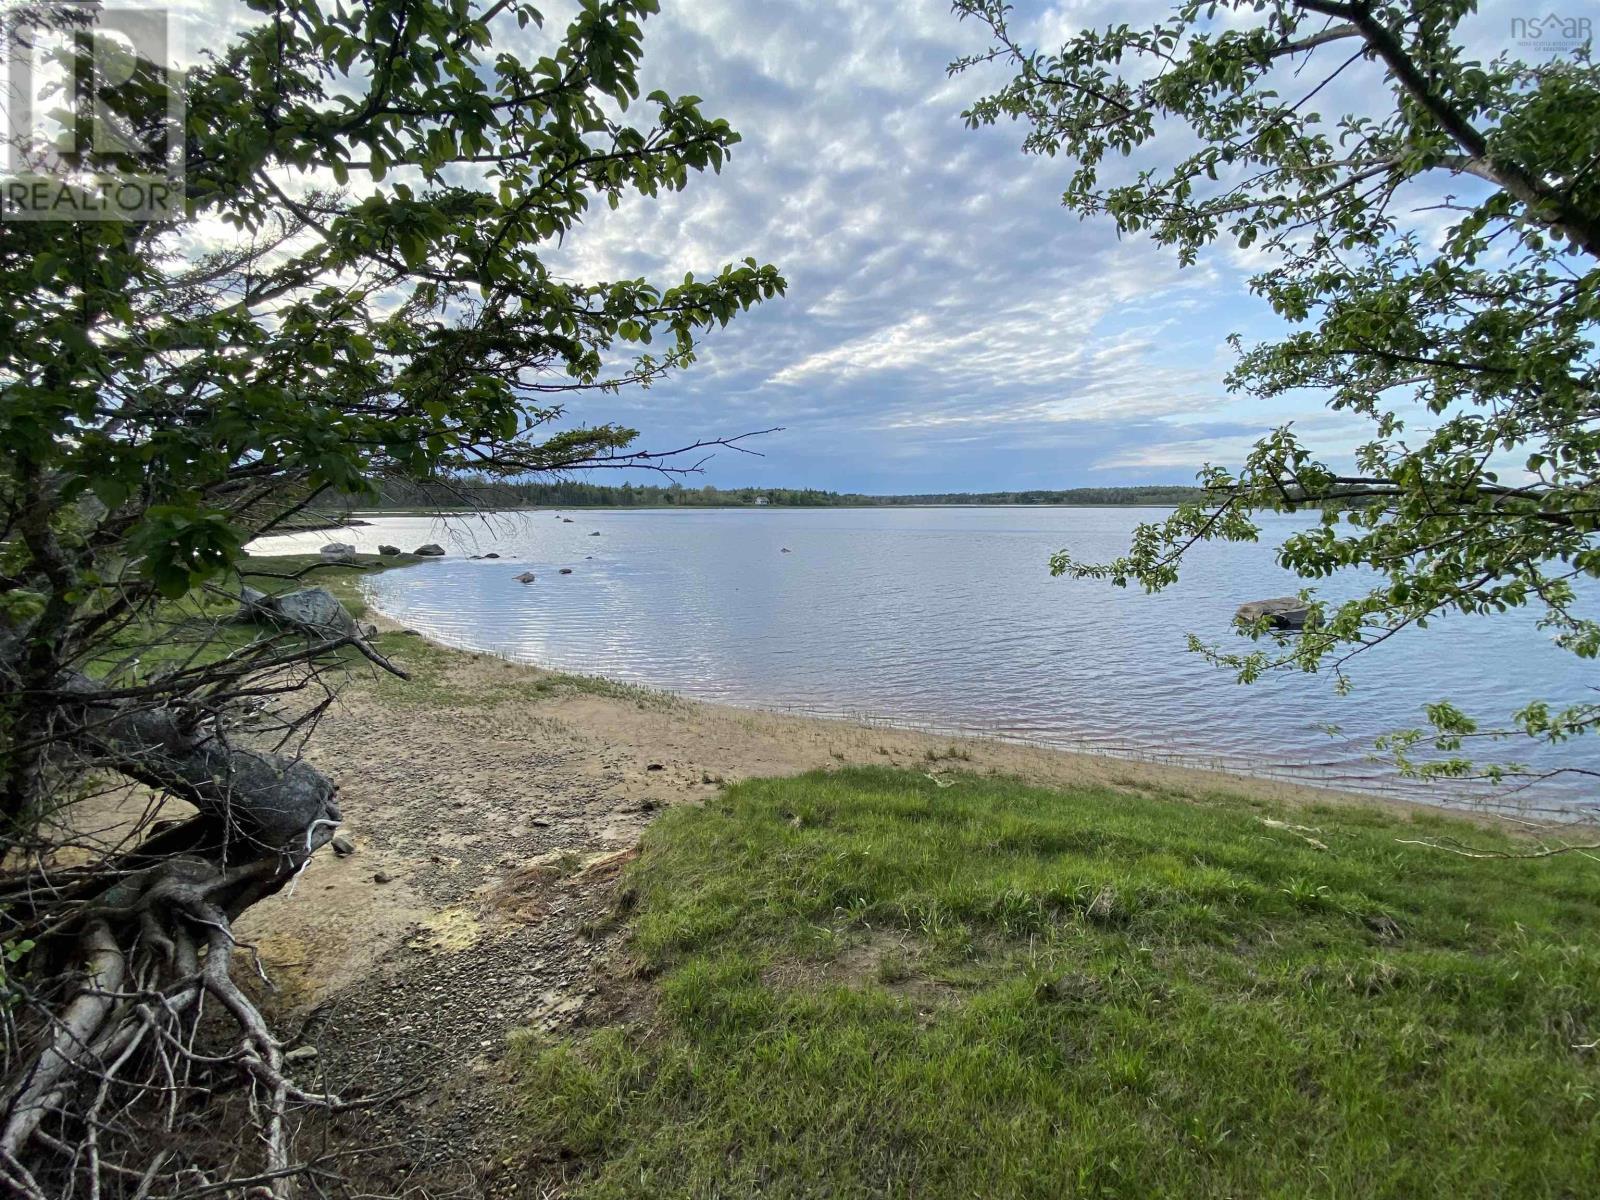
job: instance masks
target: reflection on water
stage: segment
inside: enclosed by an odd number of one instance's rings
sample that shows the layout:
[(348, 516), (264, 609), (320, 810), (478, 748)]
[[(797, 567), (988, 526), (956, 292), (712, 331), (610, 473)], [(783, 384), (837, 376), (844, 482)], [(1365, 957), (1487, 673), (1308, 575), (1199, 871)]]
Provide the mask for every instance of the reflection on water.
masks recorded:
[[(722, 702), (886, 719), (907, 724), (1274, 772), (1349, 786), (1396, 787), (1368, 757), (1374, 735), (1421, 722), (1423, 703), (1449, 697), (1477, 716), (1501, 720), (1527, 699), (1583, 700), (1591, 684), (1582, 662), (1552, 646), (1527, 615), (1445, 619), (1419, 635), (1411, 630), (1350, 665), (1355, 692), (1338, 698), (1328, 676), (1278, 675), (1246, 688), (1186, 650), (1186, 633), (1230, 640), (1229, 620), (1239, 602), (1296, 591), (1299, 582), (1272, 561), (1271, 544), (1305, 518), (1270, 517), (1266, 544), (1198, 546), (1180, 584), (1157, 596), (1048, 576), (1048, 556), (1065, 545), (1083, 558), (1111, 557), (1125, 549), (1132, 525), (1160, 513), (1136, 508), (939, 508), (912, 509), (568, 511), (536, 511), (477, 518), (379, 517), (366, 527), (263, 541), (259, 552), (306, 550), (335, 537), (368, 552), (389, 541), (408, 550), (429, 539), (446, 544), (450, 557), (373, 577), (366, 584), (376, 607), (444, 641), (562, 670), (588, 672)], [(1581, 742), (1562, 749), (1561, 761), (1600, 769), (1600, 750)], [(1538, 799), (1572, 805), (1586, 794), (1572, 786), (1545, 786)], [(493, 550), (503, 558), (474, 561), (467, 556)], [(525, 586), (515, 576), (530, 569), (539, 577)]]

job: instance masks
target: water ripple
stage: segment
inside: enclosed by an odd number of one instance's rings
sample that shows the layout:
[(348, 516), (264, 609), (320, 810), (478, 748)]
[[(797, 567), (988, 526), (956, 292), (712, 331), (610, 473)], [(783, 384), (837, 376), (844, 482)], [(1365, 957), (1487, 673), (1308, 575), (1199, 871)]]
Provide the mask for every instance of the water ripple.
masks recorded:
[[(370, 552), (381, 543), (445, 542), (451, 556), (369, 579), (370, 598), (380, 609), (449, 643), (558, 669), (595, 673), (721, 702), (880, 720), (1382, 789), (1401, 788), (1366, 758), (1376, 733), (1421, 723), (1423, 704), (1447, 697), (1493, 721), (1528, 699), (1585, 700), (1591, 681), (1583, 662), (1554, 648), (1527, 616), (1446, 619), (1419, 637), (1411, 631), (1354, 664), (1355, 694), (1339, 699), (1326, 676), (1280, 675), (1244, 689), (1185, 650), (1187, 632), (1227, 640), (1232, 610), (1244, 600), (1293, 592), (1299, 583), (1272, 561), (1271, 543), (1199, 547), (1179, 585), (1156, 596), (1048, 576), (1048, 555), (1068, 544), (1082, 557), (1111, 557), (1124, 549), (1133, 523), (1157, 515), (1149, 509), (589, 510), (567, 525), (545, 511), (443, 521), (425, 517), (385, 517), (337, 535)], [(311, 549), (329, 534), (263, 541), (261, 552)], [(1581, 742), (1561, 749), (1565, 761), (1600, 769), (1600, 754)], [(1550, 787), (1537, 798), (1569, 804), (1583, 797), (1576, 789)], [(1305, 518), (1273, 517), (1270, 532), (1280, 539)], [(502, 559), (475, 561), (467, 556), (493, 549)], [(526, 586), (514, 578), (528, 569), (539, 578)]]

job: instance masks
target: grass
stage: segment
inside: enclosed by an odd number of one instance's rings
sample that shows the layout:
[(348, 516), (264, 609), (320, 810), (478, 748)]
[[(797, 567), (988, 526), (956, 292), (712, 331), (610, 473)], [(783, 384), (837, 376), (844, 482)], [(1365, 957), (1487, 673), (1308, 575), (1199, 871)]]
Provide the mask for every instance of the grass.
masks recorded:
[(736, 785), (707, 807), (670, 809), (652, 829), (620, 896), (631, 909), (630, 952), (648, 982), (648, 1017), (560, 1041), (529, 1033), (514, 1044), (512, 1066), (536, 1181), (560, 1177), (570, 1196), (1239, 1197), (1591, 1196), (1600, 1171), (1596, 1038), (1600, 1033), (1600, 867), (1575, 855), (1535, 861), (1472, 861), (1401, 841), (1450, 834), (1482, 845), (1510, 844), (1441, 816), (1414, 819), (1348, 807), (1287, 814), (1223, 795), (1192, 802), (1092, 790), (1059, 792), (960, 775), (943, 788), (919, 773), (857, 769)]
[[(263, 635), (264, 630), (254, 623), (232, 621), (238, 606), (236, 598), (241, 584), (271, 593), (307, 587), (324, 587), (331, 591), (357, 619), (365, 615), (367, 608), (360, 587), (361, 576), (414, 561), (411, 556), (369, 561), (359, 569), (336, 566), (311, 572), (296, 580), (281, 578), (321, 562), (319, 555), (251, 557), (246, 570), (209, 588), (198, 588), (178, 599), (160, 603), (143, 619), (124, 628), (97, 661), (89, 665), (93, 674), (132, 666), (132, 679), (147, 678), (166, 670), (215, 660)], [(365, 661), (353, 649), (344, 655), (352, 664)]]
[[(161, 671), (217, 659), (270, 632), (256, 623), (232, 621), (238, 606), (235, 598), (241, 585), (272, 593), (311, 587), (327, 588), (358, 621), (369, 612), (360, 582), (364, 577), (419, 561), (412, 554), (362, 560), (357, 569), (336, 564), (295, 578), (284, 578), (323, 562), (318, 554), (250, 557), (242, 571), (214, 589), (197, 589), (181, 599), (160, 604), (148, 618), (127, 628), (94, 666), (102, 673), (136, 658), (135, 678), (147, 678)], [(505, 662), (506, 678), (489, 683), (453, 670), (481, 656), (442, 647), (402, 631), (385, 631), (371, 641), (375, 649), (403, 666), (411, 678), (405, 681), (380, 672), (352, 647), (339, 653), (350, 667), (369, 679), (382, 702), (406, 706), (491, 708), (506, 702), (585, 694), (628, 701), (642, 707), (663, 707), (678, 702), (671, 693), (588, 675), (530, 671)]]

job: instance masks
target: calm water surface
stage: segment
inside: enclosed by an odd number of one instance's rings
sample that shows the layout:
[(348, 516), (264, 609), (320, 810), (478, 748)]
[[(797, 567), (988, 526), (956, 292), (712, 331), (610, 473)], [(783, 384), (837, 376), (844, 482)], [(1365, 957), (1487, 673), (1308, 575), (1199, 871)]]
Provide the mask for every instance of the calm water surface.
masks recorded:
[[(894, 722), (1392, 790), (1400, 786), (1369, 758), (1375, 734), (1422, 722), (1422, 704), (1448, 697), (1478, 716), (1501, 719), (1527, 698), (1588, 698), (1593, 669), (1552, 646), (1527, 615), (1445, 619), (1421, 634), (1407, 632), (1351, 665), (1354, 693), (1338, 698), (1327, 675), (1280, 674), (1245, 688), (1185, 649), (1187, 632), (1231, 643), (1231, 614), (1242, 601), (1295, 592), (1300, 582), (1273, 562), (1272, 545), (1307, 518), (1269, 517), (1264, 544), (1197, 547), (1179, 584), (1158, 596), (1048, 576), (1048, 555), (1065, 546), (1092, 560), (1124, 551), (1133, 525), (1162, 515), (1152, 508), (941, 508), (537, 511), (470, 518), (377, 517), (369, 527), (262, 541), (260, 552), (306, 551), (327, 540), (353, 541), (361, 551), (439, 541), (449, 557), (372, 577), (365, 584), (377, 608), (445, 642), (563, 670), (591, 673), (734, 704), (884, 719)], [(1541, 803), (1583, 804), (1588, 790), (1572, 785), (1540, 789)], [(1561, 761), (1600, 769), (1599, 743), (1566, 746)], [(1352, 591), (1355, 580), (1328, 585), (1332, 597)], [(529, 569), (539, 578), (526, 586), (514, 578)], [(499, 560), (469, 560), (493, 549)], [(1458, 789), (1431, 798), (1461, 799)]]

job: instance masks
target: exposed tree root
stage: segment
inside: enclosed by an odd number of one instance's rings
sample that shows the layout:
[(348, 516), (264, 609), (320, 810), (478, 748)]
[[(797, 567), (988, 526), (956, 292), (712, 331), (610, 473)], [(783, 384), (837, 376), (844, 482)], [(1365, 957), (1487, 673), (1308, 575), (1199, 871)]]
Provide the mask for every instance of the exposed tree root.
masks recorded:
[[(311, 1168), (294, 1160), (294, 1114), (307, 1109), (334, 1111), (350, 1106), (341, 1097), (300, 1086), (285, 1071), (283, 1045), (231, 972), (238, 949), (232, 922), (247, 908), (288, 884), (339, 825), (332, 781), (301, 759), (229, 743), (226, 722), (215, 713), (100, 699), (84, 679), (66, 685), (87, 693), (70, 746), (82, 765), (109, 768), (193, 804), (196, 816), (153, 829), (137, 847), (83, 872), (56, 872), (38, 864), (0, 879), (0, 900), (12, 931), (37, 943), (27, 977), (54, 981), (49, 993), (30, 991), (24, 979), (9, 982), (20, 1003), (6, 1017), (6, 1075), (0, 1097), (0, 1184), (22, 1196), (107, 1198), (222, 1193), (288, 1198)], [(250, 1137), (227, 1147), (198, 1119), (216, 1092), (242, 1085)]]

